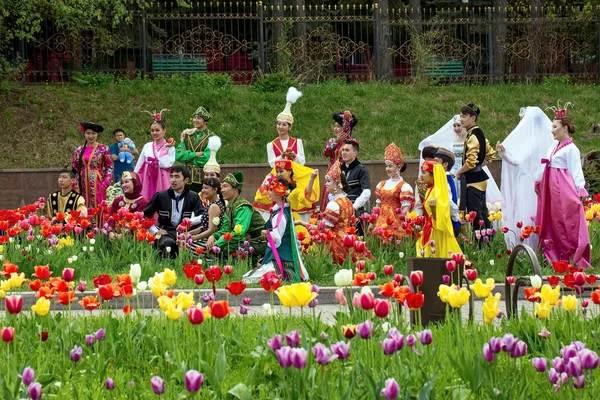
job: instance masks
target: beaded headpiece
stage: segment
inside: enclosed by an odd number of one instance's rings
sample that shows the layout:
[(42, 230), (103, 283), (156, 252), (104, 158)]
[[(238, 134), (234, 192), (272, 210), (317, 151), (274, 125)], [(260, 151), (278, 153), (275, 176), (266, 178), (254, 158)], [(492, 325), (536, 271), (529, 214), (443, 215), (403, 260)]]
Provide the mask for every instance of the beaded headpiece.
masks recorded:
[(557, 107), (553, 106), (550, 106), (545, 109), (548, 110), (548, 109), (552, 110), (556, 119), (563, 119), (567, 117), (567, 110), (568, 106), (573, 106), (572, 102), (568, 102), (564, 103), (562, 108), (561, 109), (560, 102), (557, 102)]
[(386, 147), (384, 156), (385, 160), (390, 162), (400, 168), (404, 165), (403, 156), (401, 149), (393, 142)]
[(336, 160), (329, 170), (326, 175), (328, 177), (334, 182), (337, 184), (341, 184), (341, 171), (340, 164), (338, 160)]
[(171, 111), (169, 110), (165, 108), (166, 109), (162, 109), (158, 112), (156, 112), (156, 109), (153, 113), (145, 110), (141, 112), (145, 112), (151, 115), (154, 122), (163, 120), (163, 118), (162, 113), (166, 111)]

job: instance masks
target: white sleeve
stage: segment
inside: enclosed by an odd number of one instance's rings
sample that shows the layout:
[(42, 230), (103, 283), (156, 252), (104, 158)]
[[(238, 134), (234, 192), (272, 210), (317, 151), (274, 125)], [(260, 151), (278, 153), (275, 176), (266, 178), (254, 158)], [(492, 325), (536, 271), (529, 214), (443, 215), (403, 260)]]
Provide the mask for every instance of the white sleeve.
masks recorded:
[(452, 192), (450, 187), (448, 185), (449, 199), (449, 203), (451, 220), (454, 221), (460, 221), (459, 215), (458, 212), (458, 207), (456, 203), (452, 200)]
[(415, 204), (413, 210), (413, 211), (417, 213), (417, 215), (422, 216), (423, 214), (423, 209), (419, 193), (418, 192), (418, 184), (415, 188), (414, 193), (416, 193), (415, 198)]
[(146, 149), (148, 145), (148, 144), (149, 143), (145, 144), (140, 153), (139, 152), (138, 160), (134, 169), (134, 173), (135, 171), (137, 174), (143, 165), (146, 159)]
[[(414, 196), (414, 192), (412, 188), (409, 184), (405, 183), (404, 183), (401, 189), (402, 192), (409, 192), (413, 194)], [(404, 207), (410, 207), (411, 203), (411, 202), (407, 200), (403, 200), (402, 202), (401, 200), (401, 206)]]
[(273, 149), (273, 145), (272, 142), (268, 142), (266, 146), (267, 150), (267, 154), (268, 160), (269, 165), (273, 168), (275, 164), (275, 161), (281, 158), (282, 157), (276, 157)]
[(298, 152), (294, 161), (295, 162), (299, 164), (304, 165), (305, 163), (305, 156), (304, 151), (303, 144), (301, 139), (297, 139), (297, 148)]
[(573, 179), (579, 197), (587, 197), (588, 193), (585, 189), (585, 179), (583, 174), (580, 156), (580, 152), (578, 148), (573, 145), (569, 145), (570, 149), (566, 153), (565, 155), (567, 163), (567, 167)]
[[(195, 216), (195, 213), (192, 213), (192, 217), (191, 215), (190, 219), (192, 226), (199, 224), (201, 220), (201, 215)], [(208, 214), (208, 209), (206, 211)]]
[[(334, 201), (329, 201), (326, 206), (326, 210), (329, 210), (338, 214), (339, 214), (340, 210), (340, 208), (338, 204)], [(335, 225), (326, 219), (323, 219), (323, 222), (326, 224), (324, 225), (331, 227)]]
[(285, 233), (287, 225), (287, 219), (285, 215), (283, 215), (280, 222), (278, 226), (276, 225), (279, 213), (275, 215), (275, 216), (271, 218), (271, 225), (277, 228), (272, 229), (270, 233), (273, 240), (277, 249), (281, 245), (282, 239)]
[(170, 147), (168, 148), (168, 152), (166, 155), (159, 157), (159, 167), (164, 169), (172, 167), (174, 165), (176, 156), (176, 151), (175, 147)]
[(370, 198), (371, 194), (371, 190), (369, 189), (364, 189), (361, 194), (355, 201), (353, 207), (356, 211), (357, 210), (362, 207), (367, 203)]

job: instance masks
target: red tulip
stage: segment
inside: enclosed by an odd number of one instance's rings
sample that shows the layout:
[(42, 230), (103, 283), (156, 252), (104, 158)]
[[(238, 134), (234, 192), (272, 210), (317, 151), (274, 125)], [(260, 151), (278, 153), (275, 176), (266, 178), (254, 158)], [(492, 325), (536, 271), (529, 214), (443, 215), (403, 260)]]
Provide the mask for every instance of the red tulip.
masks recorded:
[(44, 331), (40, 333), (40, 338), (42, 342), (45, 342), (48, 338), (48, 332), (46, 331)]
[(446, 267), (449, 273), (453, 273), (456, 269), (456, 265), (457, 265), (455, 261), (453, 260), (451, 260), (446, 262)]
[(365, 251), (366, 247), (366, 243), (362, 241), (358, 241), (358, 240), (354, 242), (354, 250), (359, 253), (363, 253)]
[(5, 259), (3, 266), (3, 272), (1, 273), (0, 274), (4, 275), (7, 279), (10, 278), (11, 274), (14, 273), (18, 273), (19, 269), (17, 265), (10, 263), (10, 261), (6, 260)]
[(520, 229), (523, 227), (523, 222), (519, 221), (516, 223), (516, 227)]
[(552, 265), (557, 274), (563, 274), (567, 272), (570, 266), (568, 262), (563, 260), (564, 261), (557, 261), (552, 263)]
[(49, 264), (42, 266), (36, 266), (34, 267), (35, 273), (31, 275), (33, 275), (41, 280), (45, 280), (49, 278), (52, 273), (53, 272), (49, 270)]
[(5, 299), (5, 307), (7, 311), (11, 314), (18, 314), (22, 311), (23, 301), (22, 296), (18, 295), (10, 295), (12, 296), (7, 296)]
[(194, 279), (194, 277), (202, 272), (202, 269), (200, 265), (194, 262), (192, 263), (186, 263), (184, 267), (183, 266), (183, 271), (187, 278), (188, 279)]
[(224, 233), (222, 237), (223, 237), (223, 239), (227, 242), (231, 241), (233, 237), (233, 234), (229, 232), (225, 232), (227, 233)]
[(551, 276), (547, 277), (548, 284), (552, 285), (550, 286), (555, 286), (559, 284), (560, 282), (560, 277), (556, 276)]
[(356, 240), (356, 236), (354, 235), (345, 235), (343, 239), (343, 243), (346, 248), (353, 248)]
[(97, 288), (102, 285), (104, 285), (112, 283), (112, 279), (109, 275), (105, 274), (101, 275), (100, 275), (97, 277), (94, 276), (93, 281), (94, 286)]
[(506, 234), (509, 230), (509, 228), (505, 226), (503, 227), (502, 228), (502, 232)]
[(201, 285), (204, 283), (205, 279), (205, 275), (201, 273), (194, 276), (194, 280), (195, 284), (200, 286)]
[(222, 276), (223, 272), (218, 266), (214, 265), (208, 268), (208, 269), (204, 271), (204, 273), (209, 282), (215, 283), (219, 282)]
[(127, 298), (129, 298), (133, 296), (134, 292), (133, 286), (130, 284), (126, 284), (122, 286), (121, 286), (120, 290), (123, 296)]
[(465, 272), (465, 274), (468, 280), (473, 281), (477, 279), (478, 274), (476, 269), (467, 269)]
[(506, 277), (506, 282), (510, 285), (514, 284), (515, 280), (515, 277), (513, 276), (510, 276)]
[(233, 296), (237, 296), (241, 295), (246, 288), (248, 286), (242, 281), (238, 281), (236, 282), (230, 282), (226, 288)]
[(114, 288), (112, 284), (105, 284), (107, 285), (102, 285), (98, 287), (98, 293), (103, 300), (107, 301), (111, 300), (114, 296)]
[(233, 271), (233, 267), (231, 265), (227, 265), (223, 267), (223, 270), (226, 275), (230, 275)]
[(218, 319), (220, 319), (226, 317), (230, 312), (231, 311), (228, 305), (228, 301), (211, 301), (209, 304), (210, 312), (212, 316)]
[(424, 282), (424, 280), (423, 271), (418, 270), (416, 271), (412, 271), (410, 274), (410, 278), (411, 284), (415, 287), (422, 286)]
[(13, 341), (14, 339), (14, 330), (16, 330), (12, 327), (5, 327), (0, 330), (0, 333), (4, 342), (9, 343)]
[(394, 271), (394, 266), (392, 265), (385, 265), (383, 269), (385, 274), (388, 275), (392, 275)]
[(30, 282), (29, 286), (32, 291), (36, 292), (40, 289), (42, 284), (40, 280), (38, 279), (31, 281)]
[(586, 282), (591, 285), (595, 284), (597, 280), (597, 275), (587, 275), (586, 278)]
[(584, 273), (582, 272), (574, 272), (573, 275), (573, 277), (575, 285), (579, 286), (583, 286), (584, 285), (586, 281), (586, 277)]
[(363, 293), (359, 295), (359, 300), (361, 308), (365, 310), (371, 310), (374, 308), (375, 304), (375, 299), (373, 294), (371, 293)]
[(195, 307), (197, 306), (191, 306), (187, 311), (187, 315), (189, 320), (191, 324), (196, 325), (201, 324), (204, 320), (204, 314), (201, 308)]
[(371, 280), (375, 280), (377, 277), (375, 272), (369, 272), (369, 279)]
[(452, 260), (458, 265), (462, 264), (464, 261), (464, 255), (461, 253), (453, 253), (452, 256)]
[(383, 318), (387, 317), (391, 310), (391, 303), (387, 300), (377, 299), (375, 300), (374, 311), (375, 315), (380, 318)]
[(260, 283), (263, 289), (268, 292), (272, 292), (278, 289), (281, 284), (281, 282), (278, 275), (273, 271), (270, 271), (263, 275), (260, 280)]
[(409, 309), (414, 311), (419, 309), (423, 306), (424, 302), (424, 296), (422, 292), (415, 293), (411, 292), (410, 292), (406, 294), (405, 301), (405, 305), (407, 305)]
[(72, 268), (64, 268), (63, 271), (62, 275), (63, 279), (67, 282), (71, 282), (74, 280), (75, 270)]
[(398, 283), (402, 282), (402, 281), (404, 278), (402, 274), (395, 274), (394, 277), (394, 281), (398, 282)]
[(129, 315), (132, 311), (132, 307), (128, 305), (126, 305), (123, 307), (123, 311), (124, 315)]
[(364, 271), (366, 264), (367, 263), (363, 260), (358, 260), (356, 263), (356, 269), (359, 271)]
[(589, 305), (589, 301), (584, 299), (584, 300), (581, 301), (581, 305), (583, 308), (587, 308)]

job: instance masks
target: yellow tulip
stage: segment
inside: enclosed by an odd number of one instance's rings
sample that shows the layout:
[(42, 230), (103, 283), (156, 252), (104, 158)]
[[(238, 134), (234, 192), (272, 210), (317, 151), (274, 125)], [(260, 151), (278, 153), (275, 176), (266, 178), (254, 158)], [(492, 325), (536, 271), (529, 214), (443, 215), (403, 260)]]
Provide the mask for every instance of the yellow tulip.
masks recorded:
[(159, 307), (162, 311), (166, 311), (169, 306), (175, 306), (175, 303), (173, 299), (167, 296), (162, 295), (157, 299)]
[(495, 216), (495, 220), (498, 221), (502, 220), (502, 212), (498, 211), (493, 215)]
[(234, 228), (234, 232), (239, 235), (242, 232), (243, 228), (240, 224), (236, 224)]
[(0, 290), (4, 292), (9, 292), (12, 287), (10, 280), (4, 280), (0, 282)]
[(536, 315), (540, 318), (548, 318), (552, 309), (552, 305), (550, 303), (546, 302), (542, 302), (540, 303), (536, 303), (535, 310)]
[(412, 212), (409, 212), (406, 216), (407, 219), (412, 220), (416, 219), (418, 217), (418, 213), (414, 211), (410, 211)]
[(63, 237), (61, 238), (56, 246), (57, 249), (60, 249), (66, 246), (69, 247), (73, 246), (74, 242), (73, 238), (72, 238), (69, 236), (65, 237)]
[(194, 297), (193, 292), (185, 293), (184, 292), (180, 292), (177, 296), (175, 300), (175, 304), (183, 310), (187, 310), (189, 308), (194, 305)]
[(179, 319), (180, 315), (182, 314), (182, 310), (180, 307), (176, 307), (171, 304), (170, 304), (164, 312), (168, 319), (172, 320), (176, 320)]
[(439, 287), (439, 290), (437, 294), (441, 301), (445, 303), (449, 302), (448, 301), (448, 295), (450, 291), (451, 290), (453, 289), (448, 286), (443, 284), (442, 283)]
[(501, 293), (496, 293), (493, 297), (491, 294), (487, 297), (482, 306), (482, 311), (485, 323), (490, 324), (496, 317), (499, 311), (498, 307), (500, 302), (501, 297)]
[(19, 274), (15, 273), (11, 273), (10, 279), (7, 281), (9, 282), (11, 287), (13, 288), (17, 288), (21, 287), (25, 280), (25, 274), (23, 273)]
[(177, 276), (174, 270), (169, 269), (165, 268), (164, 272), (164, 276), (163, 278), (165, 285), (171, 286), (175, 284), (177, 280)]
[(207, 319), (212, 317), (212, 316), (210, 312), (210, 308), (207, 306), (203, 308), (201, 303), (198, 303), (197, 306), (199, 308), (201, 308), (204, 315), (204, 320), (208, 320)]
[(35, 305), (31, 306), (31, 309), (36, 312), (36, 314), (40, 316), (44, 316), (48, 314), (50, 310), (50, 301), (44, 297), (40, 297), (35, 304)]
[(154, 284), (150, 286), (150, 288), (152, 292), (155, 297), (159, 297), (163, 296), (166, 291), (166, 286), (160, 282), (156, 283), (154, 283)]
[(459, 308), (466, 304), (469, 300), (470, 296), (470, 292), (466, 288), (462, 287), (458, 290), (453, 289), (449, 291), (448, 298), (448, 303), (451, 307), (455, 308)]
[(495, 283), (494, 279), (490, 278), (489, 277), (484, 285), (481, 279), (477, 279), (472, 287), (472, 289), (475, 295), (480, 298), (487, 298), (495, 287)]
[(549, 305), (556, 305), (560, 297), (560, 288), (561, 287), (557, 286), (553, 288), (548, 284), (544, 284), (541, 289), (541, 291), (539, 295), (542, 302), (547, 302), (551, 304)]
[(588, 209), (585, 213), (585, 217), (587, 221), (591, 221), (594, 217), (594, 211), (592, 209)]
[(567, 311), (575, 311), (577, 307), (577, 298), (573, 295), (562, 296), (562, 302), (563, 308)]
[(6, 292), (0, 289), (0, 299), (1, 299), (6, 297)]
[(0, 245), (0, 254), (3, 254), (4, 246), (2, 245)]
[(311, 292), (312, 283), (308, 282), (304, 282), (280, 287), (275, 293), (277, 294), (282, 305), (288, 307), (303, 307), (308, 305), (318, 294)]

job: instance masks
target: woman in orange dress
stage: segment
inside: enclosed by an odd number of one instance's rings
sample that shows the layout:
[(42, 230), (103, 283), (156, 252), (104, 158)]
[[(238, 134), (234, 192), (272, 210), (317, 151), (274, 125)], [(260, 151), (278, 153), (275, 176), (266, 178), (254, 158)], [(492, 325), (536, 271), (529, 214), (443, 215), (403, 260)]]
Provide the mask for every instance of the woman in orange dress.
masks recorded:
[(415, 202), (415, 198), (413, 190), (411, 186), (405, 182), (400, 173), (405, 171), (406, 167), (401, 150), (394, 142), (386, 147), (385, 154), (386, 170), (389, 180), (381, 181), (376, 188), (376, 201), (380, 210), (376, 222), (373, 232), (389, 243), (391, 243), (392, 238), (401, 239), (407, 235), (401, 227), (400, 216), (410, 212), (413, 207)]
[[(348, 248), (344, 247), (344, 236), (348, 235), (348, 229), (354, 226), (356, 222), (353, 205), (343, 190), (346, 185), (345, 178), (341, 172), (339, 161), (336, 161), (332, 167), (330, 167), (325, 177), (325, 189), (329, 197), (325, 211), (321, 213), (321, 218), (325, 225), (333, 234), (333, 239), (329, 242), (330, 250), (334, 262), (340, 265), (344, 263), (349, 254)], [(301, 221), (296, 221), (296, 224), (303, 225), (309, 230), (314, 229), (319, 229), (315, 226)], [(314, 179), (314, 175), (319, 175), (317, 170), (309, 182), (308, 189), (312, 191), (312, 184)], [(357, 254), (353, 251), (353, 262)]]

